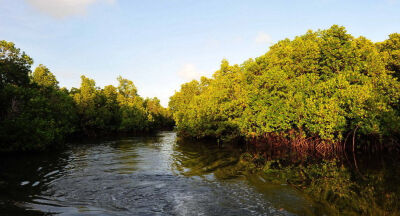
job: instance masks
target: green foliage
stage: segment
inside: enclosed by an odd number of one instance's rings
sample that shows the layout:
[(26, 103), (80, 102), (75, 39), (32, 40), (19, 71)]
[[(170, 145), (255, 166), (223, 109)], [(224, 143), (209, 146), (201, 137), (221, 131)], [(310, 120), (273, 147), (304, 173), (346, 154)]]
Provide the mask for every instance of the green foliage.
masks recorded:
[[(363, 37), (355, 38), (346, 32), (345, 28), (335, 25), (329, 29), (308, 32), (291, 40), (285, 39), (272, 46), (268, 52), (254, 60), (250, 59), (241, 65), (230, 66), (226, 60), (222, 62), (221, 69), (216, 72), (212, 79), (202, 78), (202, 82), (194, 81), (182, 85), (181, 90), (171, 97), (169, 105), (171, 109), (179, 131), (183, 134), (200, 138), (208, 136), (225, 139), (236, 137), (264, 137), (271, 133), (289, 135), (288, 131), (295, 131), (302, 136), (319, 138), (336, 142), (343, 141), (346, 134), (356, 129), (358, 133), (365, 135), (389, 136), (399, 133), (400, 121), (398, 106), (400, 95), (400, 84), (392, 75), (397, 61), (398, 39), (398, 34), (392, 34), (388, 40), (378, 45)], [(388, 58), (385, 50), (391, 53)]]
[(400, 34), (398, 33), (394, 33), (389, 35), (389, 39), (385, 40), (384, 42), (378, 43), (377, 42), (377, 47), (384, 57), (384, 59), (386, 63), (386, 67), (388, 70), (393, 72), (395, 77), (400, 78)]
[(170, 127), (174, 124), (170, 111), (162, 106), (157, 98), (143, 100), (137, 93), (137, 90), (132, 81), (118, 77), (120, 84), (118, 88), (110, 85), (101, 89), (95, 86), (95, 81), (84, 76), (81, 77), (82, 81), (80, 89), (72, 88), (70, 92), (65, 88), (59, 88), (57, 79), (45, 65), (39, 65), (32, 74), (30, 68), (33, 63), (32, 59), (15, 47), (13, 43), (0, 40), (0, 151), (43, 150), (54, 144), (61, 143), (72, 134), (87, 135), (92, 136), (122, 132), (131, 132), (148, 131)]
[(169, 105), (170, 109), (173, 113), (173, 116), (177, 126), (179, 127), (180, 131), (184, 133), (188, 133), (194, 136), (196, 133), (194, 125), (190, 122), (197, 120), (192, 118), (195, 114), (197, 107), (193, 102), (195, 97), (201, 94), (202, 91), (207, 87), (208, 83), (206, 78), (202, 78), (201, 83), (196, 80), (186, 83), (181, 86), (181, 91), (177, 92), (170, 98)]
[(11, 100), (16, 104), (13, 111), (10, 112), (2, 122), (0, 129), (0, 138), (1, 142), (0, 149), (4, 151), (27, 150), (42, 150), (54, 143), (59, 143), (63, 141), (66, 136), (74, 131), (75, 121), (74, 104), (70, 97), (63, 92), (48, 88), (25, 88), (17, 87), (8, 89), (13, 96)]
[(51, 73), (49, 69), (45, 66), (41, 64), (35, 69), (35, 70), (32, 75), (32, 78), (31, 78), (33, 82), (41, 86), (48, 87), (58, 88), (58, 82), (54, 74)]
[(0, 97), (1, 101), (0, 110), (0, 151), (31, 150), (40, 150), (45, 148), (54, 143), (58, 143), (63, 141), (65, 136), (73, 132), (75, 123), (74, 103), (67, 93), (58, 89), (58, 83), (54, 76), (45, 66), (41, 65), (36, 69), (30, 82), (30, 67), (33, 62), (31, 58), (24, 53), (21, 54), (20, 50), (14, 47), (13, 43), (1, 41), (0, 46), (1, 53), (0, 58), (0, 67), (1, 76)]
[(171, 128), (175, 124), (172, 117), (172, 114), (168, 108), (165, 108), (161, 106), (160, 101), (158, 98), (154, 97), (155, 98), (146, 98), (144, 102), (144, 106), (148, 111), (148, 112), (151, 116), (152, 121), (150, 123), (150, 127), (153, 128), (162, 128), (166, 129)]
[(3, 88), (5, 85), (10, 84), (25, 86), (29, 84), (29, 78), (30, 68), (34, 61), (27, 55), (23, 51), (21, 54), (21, 50), (15, 47), (14, 43), (2, 40), (0, 43), (0, 88)]
[(81, 132), (87, 135), (92, 136), (121, 132), (127, 133), (145, 131), (152, 131), (157, 129), (171, 127), (173, 124), (172, 117), (168, 109), (164, 108), (160, 105), (160, 101), (156, 98), (150, 99), (144, 99), (137, 94), (137, 90), (132, 81), (119, 77), (118, 76), (119, 86), (115, 87), (111, 85), (107, 86), (102, 89), (95, 86), (95, 81), (82, 75), (82, 80), (80, 89), (75, 89), (71, 90), (71, 94), (74, 99), (76, 105), (76, 109), (79, 115)]
[(86, 134), (90, 135), (94, 135), (96, 130), (104, 129), (106, 123), (104, 120), (102, 110), (102, 106), (101, 102), (104, 102), (100, 96), (100, 91), (95, 85), (95, 81), (84, 76), (81, 76), (81, 86), (78, 93), (72, 95), (76, 106), (77, 113), (79, 117), (80, 121), (80, 129)]
[(221, 69), (214, 74), (214, 79), (209, 79), (202, 77), (200, 82), (195, 80), (189, 83), (182, 85), (181, 91), (171, 97), (169, 105), (174, 114), (175, 121), (178, 127), (182, 132), (198, 138), (211, 137), (219, 137), (230, 140), (236, 138), (240, 135), (237, 121), (244, 109), (245, 103), (243, 96), (245, 89), (243, 88), (244, 78), (243, 73), (238, 65), (230, 66), (227, 60), (222, 60)]
[(132, 81), (125, 79), (121, 77), (118, 77), (119, 85), (118, 87), (119, 93), (117, 100), (120, 106), (121, 115), (122, 117), (122, 121), (120, 127), (121, 131), (143, 131), (149, 129), (148, 127), (151, 121), (153, 121), (152, 116), (148, 113), (144, 106), (144, 99), (137, 95), (137, 90), (135, 86)]

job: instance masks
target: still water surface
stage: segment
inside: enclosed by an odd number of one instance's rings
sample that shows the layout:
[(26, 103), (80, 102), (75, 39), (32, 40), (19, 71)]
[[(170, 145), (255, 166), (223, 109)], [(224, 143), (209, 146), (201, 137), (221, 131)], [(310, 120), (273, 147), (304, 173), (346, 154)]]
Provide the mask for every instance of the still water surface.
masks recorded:
[(212, 143), (178, 142), (175, 132), (162, 132), (150, 137), (141, 137), (123, 138), (119, 140), (95, 141), (71, 145), (67, 149), (57, 153), (23, 156), (5, 156), (0, 159), (0, 215), (131, 215), (307, 215), (322, 214), (321, 209), (296, 190), (286, 185), (271, 185), (256, 174), (249, 174), (236, 168), (240, 152), (235, 148), (224, 146), (218, 146)]

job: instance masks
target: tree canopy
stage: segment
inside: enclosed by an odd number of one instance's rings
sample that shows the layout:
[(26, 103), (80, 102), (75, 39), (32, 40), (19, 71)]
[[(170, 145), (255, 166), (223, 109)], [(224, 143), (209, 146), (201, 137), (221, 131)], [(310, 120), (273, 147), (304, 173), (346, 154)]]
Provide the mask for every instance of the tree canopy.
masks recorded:
[(144, 99), (138, 95), (137, 90), (132, 81), (118, 76), (119, 86), (115, 87), (111, 85), (101, 88), (97, 87), (93, 79), (82, 76), (80, 88), (73, 88), (69, 91), (65, 88), (59, 88), (59, 83), (53, 73), (45, 66), (41, 64), (32, 73), (31, 68), (33, 62), (32, 58), (27, 55), (10, 42), (0, 41), (0, 151), (37, 150), (42, 150), (60, 143), (72, 136), (96, 136), (109, 135), (122, 132), (126, 133), (145, 132), (172, 127), (173, 121), (169, 110), (161, 106), (157, 98), (149, 99)]
[(399, 105), (400, 91), (400, 84), (396, 77), (398, 73), (400, 45), (399, 34), (391, 34), (388, 40), (380, 43), (374, 43), (364, 37), (356, 38), (346, 32), (344, 27), (335, 25), (326, 30), (310, 31), (291, 40), (285, 39), (271, 46), (268, 52), (258, 58), (250, 59), (239, 65), (229, 65), (228, 61), (222, 60), (220, 70), (216, 71), (211, 79), (201, 78), (200, 82), (195, 80), (182, 85), (181, 89), (170, 98), (170, 105), (179, 133), (197, 138), (212, 137), (228, 140), (242, 136), (247, 139), (273, 136), (294, 137), (313, 137), (332, 142), (341, 142), (350, 131), (357, 130), (357, 133), (367, 136), (392, 136), (399, 133), (400, 125)]

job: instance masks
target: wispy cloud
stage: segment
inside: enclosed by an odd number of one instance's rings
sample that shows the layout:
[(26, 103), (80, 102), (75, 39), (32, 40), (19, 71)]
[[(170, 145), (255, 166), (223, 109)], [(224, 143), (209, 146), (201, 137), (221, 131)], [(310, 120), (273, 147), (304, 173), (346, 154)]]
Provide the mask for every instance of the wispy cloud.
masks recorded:
[(256, 43), (264, 44), (268, 44), (272, 43), (272, 39), (270, 35), (264, 32), (259, 32), (256, 37), (255, 40)]
[(40, 11), (46, 14), (56, 18), (62, 18), (73, 15), (81, 15), (86, 13), (88, 7), (93, 4), (99, 2), (106, 2), (111, 4), (115, 2), (117, 0), (26, 0), (26, 1)]
[(190, 81), (194, 79), (198, 79), (205, 74), (204, 72), (196, 68), (196, 66), (192, 64), (184, 64), (181, 69), (178, 71), (178, 75), (183, 79), (186, 81)]

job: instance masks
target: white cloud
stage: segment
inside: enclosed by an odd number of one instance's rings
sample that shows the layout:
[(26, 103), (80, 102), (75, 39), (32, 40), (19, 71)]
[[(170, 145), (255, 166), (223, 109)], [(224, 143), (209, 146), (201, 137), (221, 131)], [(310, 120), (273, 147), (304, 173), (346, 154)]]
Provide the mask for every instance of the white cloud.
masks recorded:
[(199, 70), (194, 66), (196, 65), (190, 64), (186, 64), (178, 71), (178, 75), (186, 81), (190, 81), (194, 79), (199, 79), (203, 74), (204, 76), (204, 72)]
[(88, 7), (93, 4), (97, 2), (106, 2), (111, 4), (115, 2), (115, 0), (26, 0), (26, 1), (40, 11), (48, 15), (58, 18), (63, 18), (72, 15), (80, 15), (85, 14)]
[(256, 43), (264, 44), (268, 44), (272, 43), (272, 40), (270, 35), (264, 32), (259, 32), (255, 39)]

